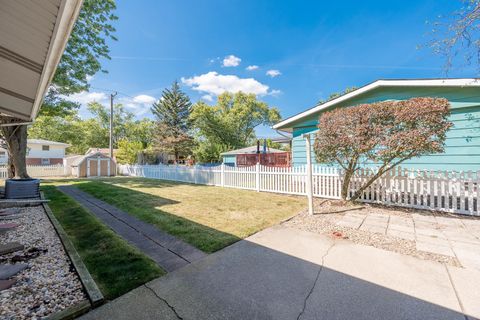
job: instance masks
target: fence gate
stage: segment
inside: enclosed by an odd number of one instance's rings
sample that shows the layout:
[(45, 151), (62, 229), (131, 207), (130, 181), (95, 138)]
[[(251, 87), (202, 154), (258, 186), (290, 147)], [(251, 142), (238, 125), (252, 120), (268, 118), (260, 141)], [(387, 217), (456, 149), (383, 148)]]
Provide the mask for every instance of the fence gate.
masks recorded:
[(110, 158), (103, 158), (97, 157), (99, 158), (87, 158), (87, 167), (86, 169), (87, 177), (92, 177), (109, 176), (111, 175)]

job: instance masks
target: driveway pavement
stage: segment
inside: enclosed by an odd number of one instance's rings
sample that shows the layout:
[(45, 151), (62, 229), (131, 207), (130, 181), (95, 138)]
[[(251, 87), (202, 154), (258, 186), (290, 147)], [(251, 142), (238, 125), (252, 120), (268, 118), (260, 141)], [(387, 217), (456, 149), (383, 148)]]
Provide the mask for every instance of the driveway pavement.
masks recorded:
[(325, 236), (277, 225), (268, 229), (142, 286), (82, 317), (84, 319), (314, 319), (480, 319), (480, 291), (478, 287), (480, 275), (479, 270), (450, 267), (436, 262), (423, 260), (367, 246), (354, 244), (347, 240), (335, 240)]

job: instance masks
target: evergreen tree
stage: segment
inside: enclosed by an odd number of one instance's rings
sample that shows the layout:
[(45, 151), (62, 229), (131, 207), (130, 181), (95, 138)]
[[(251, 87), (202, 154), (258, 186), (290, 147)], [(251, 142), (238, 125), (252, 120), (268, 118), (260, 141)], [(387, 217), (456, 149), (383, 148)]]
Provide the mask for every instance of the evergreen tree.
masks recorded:
[(182, 91), (178, 82), (174, 81), (170, 89), (166, 89), (162, 92), (162, 96), (159, 101), (153, 104), (151, 110), (156, 119), (156, 129), (154, 143), (155, 148), (159, 151), (175, 155), (175, 162), (178, 162), (179, 156), (187, 156), (191, 154), (191, 150), (193, 146), (193, 139), (190, 133), (191, 122), (189, 121), (192, 104), (189, 97)]

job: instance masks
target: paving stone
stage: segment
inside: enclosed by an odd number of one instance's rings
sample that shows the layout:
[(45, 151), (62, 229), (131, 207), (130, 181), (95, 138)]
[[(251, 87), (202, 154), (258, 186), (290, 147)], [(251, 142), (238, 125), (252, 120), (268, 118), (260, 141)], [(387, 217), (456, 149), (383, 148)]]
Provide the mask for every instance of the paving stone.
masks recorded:
[(420, 251), (428, 252), (432, 253), (445, 255), (448, 256), (455, 257), (455, 255), (453, 251), (449, 246), (445, 246), (436, 244), (428, 243), (430, 242), (417, 241), (416, 244), (416, 249)]
[(414, 235), (415, 231), (414, 227), (412, 226), (399, 225), (390, 223), (388, 226), (388, 230), (392, 230), (394, 231), (401, 232), (410, 233)]
[(359, 218), (363, 219), (366, 218), (367, 214), (364, 214), (358, 213), (349, 212), (345, 214), (344, 217), (348, 217)]
[(8, 280), (0, 280), (0, 291), (2, 291), (8, 289), (13, 286), (16, 282), (16, 280), (12, 279)]
[(416, 238), (417, 242), (423, 242), (432, 244), (436, 245), (445, 246), (450, 246), (450, 242), (446, 239), (429, 236), (424, 235), (416, 234)]
[(415, 233), (418, 235), (433, 237), (444, 239), (446, 239), (446, 236), (439, 230), (438, 230), (431, 228), (419, 228), (415, 227)]
[(4, 216), (17, 214), (21, 213), (22, 210), (18, 208), (7, 208), (5, 209), (1, 209), (0, 212), (0, 216)]
[(437, 216), (436, 218), (435, 216), (436, 222), (440, 225), (444, 226), (463, 227), (463, 224), (461, 219), (453, 217), (451, 217)]
[(415, 222), (423, 222), (436, 223), (436, 221), (435, 216), (429, 215), (424, 215), (415, 213), (411, 215), (413, 216), (412, 217)]
[(468, 232), (465, 230), (461, 231), (454, 232), (450, 231), (444, 231), (443, 233), (445, 234), (446, 238), (450, 240), (450, 241), (461, 242), (476, 244), (480, 245), (480, 240), (472, 234)]
[(362, 227), (363, 226), (378, 228), (381, 228), (386, 230), (388, 226), (388, 224), (386, 221), (384, 222), (368, 220), (366, 219), (363, 223)]
[(0, 255), (2, 255), (14, 252), (23, 250), (24, 249), (24, 245), (23, 245), (18, 242), (8, 242), (10, 243), (0, 244)]
[(373, 214), (368, 214), (367, 219), (376, 220), (387, 221), (389, 220), (389, 216), (384, 214), (375, 214), (371, 213)]
[(480, 245), (477, 245), (465, 243), (454, 242), (452, 244), (452, 248), (463, 267), (468, 268), (472, 268), (480, 271)]
[(412, 231), (412, 233), (408, 232), (400, 231), (392, 229), (389, 228), (387, 231), (387, 235), (390, 236), (391, 236), (404, 239), (406, 240), (415, 241), (415, 235)]
[(364, 223), (360, 228), (360, 230), (366, 231), (368, 232), (384, 234), (386, 233), (386, 226), (385, 228), (377, 226), (378, 225), (372, 225)]
[(15, 264), (12, 264), (0, 265), (0, 280), (4, 280), (8, 279), (27, 268), (28, 266), (27, 264), (19, 263)]
[(20, 224), (12, 223), (2, 223), (4, 224), (0, 224), (0, 234), (10, 231), (18, 227), (19, 225)]
[(363, 219), (357, 219), (349, 218), (347, 219), (343, 218), (343, 219), (337, 222), (336, 225), (354, 229), (358, 229), (361, 225), (363, 223)]
[(411, 218), (407, 218), (395, 216), (390, 216), (389, 223), (390, 224), (392, 224), (404, 226), (409, 226), (413, 227), (414, 224), (412, 219)]

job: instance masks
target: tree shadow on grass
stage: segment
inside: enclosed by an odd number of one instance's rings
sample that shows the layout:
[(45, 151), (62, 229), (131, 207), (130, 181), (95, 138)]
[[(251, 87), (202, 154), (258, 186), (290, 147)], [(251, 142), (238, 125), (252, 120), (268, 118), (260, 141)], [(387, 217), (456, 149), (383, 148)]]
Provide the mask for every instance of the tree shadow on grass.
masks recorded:
[(135, 217), (185, 241), (205, 252), (211, 253), (240, 240), (237, 236), (210, 227), (168, 212), (162, 208), (163, 206), (180, 203), (178, 201), (116, 185), (99, 181), (84, 180), (75, 184), (77, 188)]

